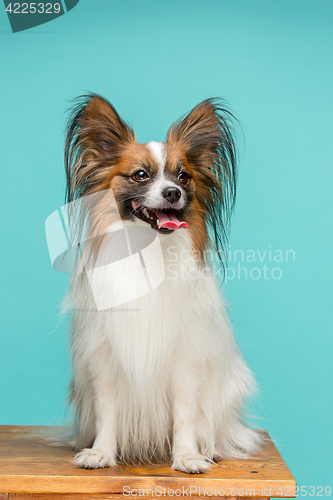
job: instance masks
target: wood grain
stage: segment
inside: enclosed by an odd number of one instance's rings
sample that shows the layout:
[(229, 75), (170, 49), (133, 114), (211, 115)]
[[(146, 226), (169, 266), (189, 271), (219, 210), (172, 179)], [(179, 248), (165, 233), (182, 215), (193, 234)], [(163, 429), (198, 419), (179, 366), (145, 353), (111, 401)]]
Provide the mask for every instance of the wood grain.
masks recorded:
[[(84, 493), (89, 498), (123, 498), (129, 496), (130, 500), (135, 497), (123, 493), (134, 489), (145, 496), (158, 497), (156, 491), (163, 492), (168, 496), (169, 490), (176, 490), (186, 497), (186, 492), (197, 499), (209, 496), (206, 490), (212, 490), (213, 497), (254, 497), (294, 497), (296, 482), (281, 456), (266, 432), (262, 431), (267, 438), (261, 453), (249, 460), (224, 460), (213, 466), (207, 473), (198, 475), (189, 475), (172, 470), (168, 464), (139, 467), (120, 465), (111, 468), (92, 470), (79, 469), (70, 462), (73, 456), (72, 448), (61, 446), (55, 447), (47, 444), (43, 437), (54, 434), (52, 428), (40, 427), (0, 426), (0, 491), (10, 493), (9, 498), (0, 496), (0, 500), (22, 500), (26, 498), (42, 500), (57, 499), (67, 500), (71, 499), (84, 500)], [(33, 496), (21, 496), (33, 492)], [(46, 496), (51, 493), (58, 496)], [(75, 494), (80, 494), (77, 498)]]
[[(101, 494), (95, 494), (91, 495), (87, 494), (58, 494), (20, 493), (9, 493), (5, 498), (5, 500), (124, 500), (123, 495)], [(267, 497), (216, 497), (216, 500), (271, 500)], [(207, 500), (207, 497), (195, 497), (195, 500)], [(3, 498), (0, 495), (0, 500)], [(152, 500), (152, 497), (149, 498)]]
[[(99, 494), (95, 495), (79, 494), (50, 494), (28, 493), (12, 493), (4, 500), (124, 500), (124, 495)], [(265, 497), (216, 497), (216, 500), (269, 500), (269, 498)], [(195, 497), (195, 500), (207, 500), (207, 497)], [(1, 495), (0, 500), (2, 500)]]

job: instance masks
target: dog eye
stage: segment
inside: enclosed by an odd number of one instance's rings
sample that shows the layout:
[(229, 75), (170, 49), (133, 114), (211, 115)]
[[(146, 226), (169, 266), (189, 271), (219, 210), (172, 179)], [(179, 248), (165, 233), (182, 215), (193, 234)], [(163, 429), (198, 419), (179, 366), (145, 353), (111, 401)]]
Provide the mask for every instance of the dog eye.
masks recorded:
[(181, 172), (180, 174), (179, 172), (178, 179), (179, 181), (185, 184), (187, 181), (189, 177), (189, 174), (186, 172)]
[(136, 181), (144, 181), (148, 179), (149, 179), (149, 175), (143, 170), (138, 170), (132, 175), (132, 179)]

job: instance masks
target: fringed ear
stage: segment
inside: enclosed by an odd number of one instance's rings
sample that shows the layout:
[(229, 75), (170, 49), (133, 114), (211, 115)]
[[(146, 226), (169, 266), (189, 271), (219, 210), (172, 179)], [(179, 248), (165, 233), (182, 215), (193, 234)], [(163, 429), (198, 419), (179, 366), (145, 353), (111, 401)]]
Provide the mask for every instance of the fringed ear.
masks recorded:
[(67, 124), (65, 150), (65, 166), (67, 182), (66, 197), (66, 203), (70, 202), (78, 198), (107, 188), (105, 183), (112, 168), (117, 162), (125, 145), (135, 139), (134, 133), (118, 114), (114, 108), (107, 100), (96, 94), (88, 94), (75, 99), (76, 104), (70, 114)]
[(217, 99), (209, 99), (202, 102), (189, 113), (170, 127), (167, 136), (167, 143), (181, 150), (191, 170), (196, 186), (195, 195), (199, 204), (205, 212), (207, 224), (213, 233), (213, 239), (220, 258), (223, 260), (228, 237), (228, 227), (235, 202), (237, 174), (237, 165), (236, 150), (232, 133), (232, 124), (238, 120), (224, 107), (222, 102)]

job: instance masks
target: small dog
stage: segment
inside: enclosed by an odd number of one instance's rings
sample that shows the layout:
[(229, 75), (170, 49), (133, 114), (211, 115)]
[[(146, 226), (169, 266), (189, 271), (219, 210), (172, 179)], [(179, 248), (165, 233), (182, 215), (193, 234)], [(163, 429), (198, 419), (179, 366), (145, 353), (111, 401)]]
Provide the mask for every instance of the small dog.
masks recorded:
[[(253, 377), (238, 348), (230, 328), (210, 257), (213, 250), (221, 256), (226, 241), (228, 224), (235, 200), (236, 178), (236, 155), (231, 126), (234, 116), (216, 99), (206, 99), (169, 129), (166, 142), (138, 143), (132, 130), (122, 119), (111, 104), (99, 95), (91, 94), (79, 98), (68, 121), (65, 156), (67, 180), (67, 202), (71, 207), (76, 201), (94, 199), (79, 214), (81, 229), (86, 222), (88, 234), (80, 248), (84, 263), (78, 265), (65, 298), (65, 307), (72, 310), (71, 335), (73, 362), (73, 376), (70, 398), (77, 414), (77, 434), (75, 464), (88, 469), (115, 466), (118, 460), (133, 463), (171, 461), (173, 469), (187, 473), (204, 473), (214, 461), (226, 458), (245, 458), (259, 451), (261, 436), (245, 424), (242, 418), (242, 404), (254, 387)], [(108, 236), (114, 223), (126, 231), (148, 231), (150, 240), (157, 238), (159, 244), (152, 245), (140, 270), (135, 264), (126, 267), (127, 259), (108, 258), (108, 249), (117, 247), (117, 231), (112, 231), (113, 241)], [(157, 285), (145, 291), (140, 289), (145, 275), (153, 278), (162, 272)], [(130, 295), (135, 287), (142, 291)], [(118, 299), (125, 294), (130, 300)], [(158, 255), (162, 255), (162, 271)], [(108, 271), (111, 260), (113, 272)]]

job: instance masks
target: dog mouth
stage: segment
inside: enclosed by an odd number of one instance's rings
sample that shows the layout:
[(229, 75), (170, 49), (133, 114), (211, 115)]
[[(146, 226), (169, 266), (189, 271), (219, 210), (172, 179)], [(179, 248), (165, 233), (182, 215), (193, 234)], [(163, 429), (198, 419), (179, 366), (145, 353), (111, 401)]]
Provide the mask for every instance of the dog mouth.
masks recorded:
[(144, 206), (138, 202), (132, 200), (131, 205), (134, 212), (134, 215), (141, 220), (151, 225), (152, 229), (158, 230), (163, 233), (168, 233), (178, 229), (184, 228), (188, 228), (188, 223), (184, 221), (179, 220), (176, 214), (177, 211), (173, 209), (154, 209)]

